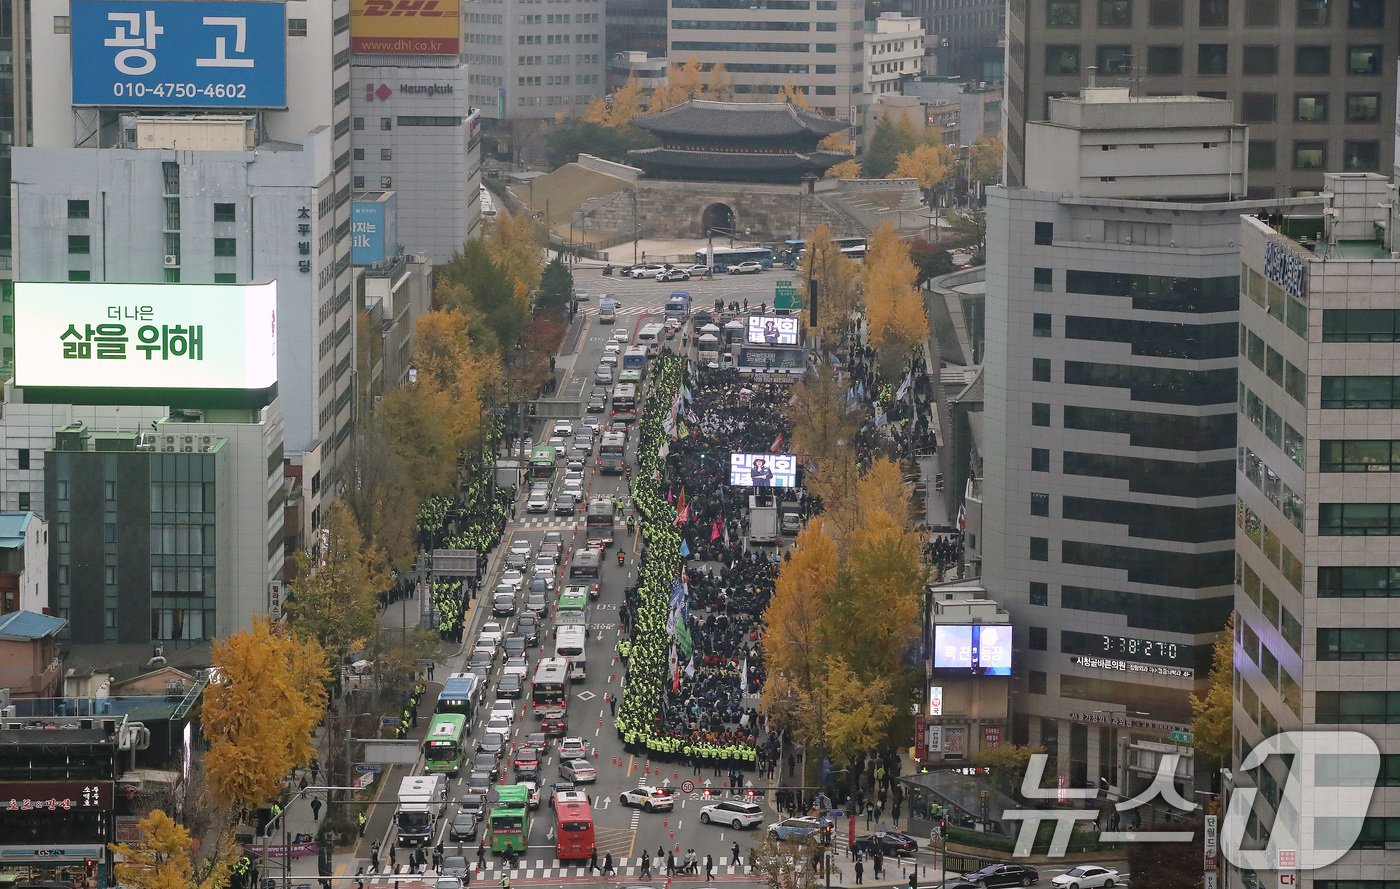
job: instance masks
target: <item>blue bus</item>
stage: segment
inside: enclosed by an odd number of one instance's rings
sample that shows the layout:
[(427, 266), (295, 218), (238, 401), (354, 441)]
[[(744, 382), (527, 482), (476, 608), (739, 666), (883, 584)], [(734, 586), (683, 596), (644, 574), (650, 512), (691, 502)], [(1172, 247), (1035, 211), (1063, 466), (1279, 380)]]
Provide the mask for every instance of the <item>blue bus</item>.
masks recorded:
[(475, 712), (483, 697), (482, 684), (474, 673), (455, 674), (445, 682), (439, 695), (436, 707), (436, 714), (462, 714), (469, 724), (473, 720)]
[[(774, 258), (772, 249), (767, 247), (748, 247), (726, 248), (714, 247), (713, 252), (713, 267), (715, 271), (722, 272), (730, 266), (749, 261), (759, 262), (766, 269), (772, 269)], [(695, 259), (697, 264), (706, 264), (710, 249), (696, 250)]]
[(629, 369), (644, 370), (646, 367), (648, 358), (647, 347), (639, 345), (627, 348), (622, 357), (622, 367), (625, 371)]

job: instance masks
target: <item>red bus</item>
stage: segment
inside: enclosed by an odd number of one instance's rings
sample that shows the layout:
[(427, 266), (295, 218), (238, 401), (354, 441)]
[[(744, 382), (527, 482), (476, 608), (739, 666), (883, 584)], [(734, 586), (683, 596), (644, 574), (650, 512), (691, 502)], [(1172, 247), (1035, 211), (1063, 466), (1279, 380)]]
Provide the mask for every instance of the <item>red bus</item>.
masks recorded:
[(568, 800), (556, 799), (553, 804), (557, 850), (557, 857), (561, 862), (569, 860), (588, 860), (596, 849), (594, 823), (590, 805), (586, 800)]

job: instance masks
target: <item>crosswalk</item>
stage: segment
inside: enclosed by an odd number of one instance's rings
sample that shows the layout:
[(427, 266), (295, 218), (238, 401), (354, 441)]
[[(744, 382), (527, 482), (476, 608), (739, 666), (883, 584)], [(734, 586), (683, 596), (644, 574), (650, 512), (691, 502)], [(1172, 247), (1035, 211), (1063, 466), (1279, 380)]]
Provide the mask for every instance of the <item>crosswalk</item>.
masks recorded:
[[(470, 861), (474, 880), (490, 878), (497, 883), (502, 876), (508, 876), (511, 882), (535, 880), (554, 880), (597, 877), (599, 872), (591, 872), (587, 866), (564, 866), (556, 859), (523, 860), (514, 869), (504, 869), (501, 860), (488, 857), (484, 871), (477, 871), (474, 860)], [(408, 865), (400, 864), (396, 868), (384, 867), (378, 872), (368, 872), (362, 875), (366, 888), (375, 887), (402, 886), (411, 882), (414, 875)], [(667, 876), (664, 861), (658, 866), (656, 860), (652, 861), (649, 875), (643, 877), (639, 858), (614, 859), (617, 878), (663, 878)], [(749, 877), (747, 864), (730, 862), (727, 857), (718, 857), (714, 869), (714, 879), (736, 879)], [(694, 875), (676, 874), (676, 880), (705, 880), (703, 863), (699, 873)], [(417, 876), (430, 885), (436, 874), (430, 867), (426, 872)]]
[(571, 521), (563, 521), (554, 517), (539, 515), (528, 515), (514, 520), (513, 524), (537, 530), (575, 531), (582, 527), (582, 522), (577, 520)]
[[(657, 306), (629, 305), (614, 310), (617, 316), (632, 316), (661, 313), (663, 309)], [(599, 314), (599, 308), (595, 305), (591, 306), (586, 304), (582, 308), (582, 313), (586, 316), (595, 316)]]

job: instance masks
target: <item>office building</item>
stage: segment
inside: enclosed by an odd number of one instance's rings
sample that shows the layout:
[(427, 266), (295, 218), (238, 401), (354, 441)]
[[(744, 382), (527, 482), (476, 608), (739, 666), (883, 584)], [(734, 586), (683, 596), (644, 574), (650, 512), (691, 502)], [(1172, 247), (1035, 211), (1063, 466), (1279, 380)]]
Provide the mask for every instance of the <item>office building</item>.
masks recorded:
[(1007, 144), (1008, 185), (1025, 183), (1027, 122), (1048, 119), (1051, 98), (1076, 94), (1096, 77), (1100, 85), (1132, 86), (1135, 95), (1196, 95), (1233, 100), (1239, 120), (1249, 126), (1250, 197), (1273, 198), (1317, 193), (1325, 170), (1389, 172), (1392, 164), (1397, 50), (1400, 46), (1400, 7), (1386, 0), (1125, 0), (1030, 0), (1008, 4), (1006, 65), (1008, 133)]
[[(1322, 212), (1240, 220), (1239, 421), (1235, 480), (1238, 502), (1234, 540), (1237, 556), (1233, 791), (1257, 788), (1248, 843), (1278, 818), (1296, 829), (1298, 816), (1331, 813), (1297, 812), (1280, 799), (1290, 765), (1276, 757), (1251, 774), (1238, 769), (1240, 758), (1276, 732), (1303, 729), (1359, 731), (1376, 741), (1382, 755), (1369, 810), (1344, 813), (1364, 820), (1352, 846), (1353, 818), (1315, 818), (1311, 842), (1300, 845), (1300, 877), (1311, 853), (1351, 848), (1336, 864), (1306, 873), (1309, 886), (1380, 886), (1400, 880), (1400, 863), (1394, 852), (1400, 797), (1389, 767), (1400, 753), (1400, 738), (1387, 726), (1400, 720), (1400, 691), (1392, 667), (1400, 617), (1400, 571), (1394, 542), (1400, 531), (1400, 452), (1393, 418), (1400, 392), (1395, 373), (1400, 331), (1400, 238), (1396, 237), (1400, 191), (1378, 174), (1327, 174)], [(1315, 761), (1319, 794), (1333, 786), (1371, 787), (1365, 771), (1352, 779), (1341, 757), (1321, 757)], [(1249, 875), (1230, 870), (1229, 886), (1246, 886)]]
[(926, 69), (930, 72), (976, 82), (995, 82), (1003, 80), (1004, 58), (1004, 37), (1006, 21), (1006, 0), (902, 0), (900, 7), (905, 14), (919, 17), (929, 38), (926, 43)]
[(694, 56), (705, 70), (722, 61), (734, 84), (735, 101), (773, 102), (786, 83), (805, 92), (811, 110), (844, 120), (853, 120), (858, 113), (864, 76), (864, 4), (855, 0), (787, 0), (767, 4), (759, 10), (738, 9), (729, 0), (702, 0), (673, 10), (668, 25), (668, 58), (680, 64)]
[(900, 93), (902, 84), (922, 73), (924, 50), (924, 31), (918, 18), (887, 12), (874, 20), (865, 22), (865, 73), (862, 89), (865, 102), (872, 102), (878, 96)]
[(606, 0), (606, 29), (605, 44), (607, 56), (611, 59), (620, 53), (640, 52), (644, 55), (664, 57), (666, 53), (668, 8), (668, 0)]
[(604, 40), (605, 14), (603, 0), (566, 0), (527, 10), (510, 6), (502, 0), (482, 0), (467, 14), (466, 60), (471, 69), (470, 105), (479, 108), (484, 118), (494, 121), (497, 132), (509, 131), (519, 140), (529, 129), (560, 114), (583, 113), (594, 98), (605, 95), (607, 58)]
[(1019, 657), (1014, 740), (1046, 748), (1070, 787), (1095, 786), (1100, 779), (1129, 797), (1148, 785), (1163, 753), (1183, 753), (1177, 778), (1190, 785), (1190, 692), (1200, 689), (1209, 668), (1212, 644), (1233, 607), (1235, 384), (1239, 277), (1238, 216), (1264, 206), (1230, 199), (1246, 191), (1245, 128), (1234, 122), (1231, 102), (1194, 97), (1132, 98), (1127, 89), (1103, 88), (1051, 102), (1051, 120), (1029, 124), (1026, 186), (988, 189), (981, 552), (983, 585), (1012, 613)]
[[(350, 255), (351, 140), (349, 0), (286, 4), (226, 0), (225, 24), (206, 24), (192, 8), (156, 2), (134, 22), (112, 24), (100, 6), (73, 6), (61, 0), (37, 0), (31, 7), (33, 147), (14, 149), (15, 267), (17, 280), (215, 283), (278, 282), (278, 392), (286, 418), (286, 455), (308, 478), (304, 533), (320, 525), (323, 496), (337, 490), (335, 456), (353, 432), (354, 289)], [(194, 88), (194, 96), (170, 94), (159, 85), (177, 72)]]

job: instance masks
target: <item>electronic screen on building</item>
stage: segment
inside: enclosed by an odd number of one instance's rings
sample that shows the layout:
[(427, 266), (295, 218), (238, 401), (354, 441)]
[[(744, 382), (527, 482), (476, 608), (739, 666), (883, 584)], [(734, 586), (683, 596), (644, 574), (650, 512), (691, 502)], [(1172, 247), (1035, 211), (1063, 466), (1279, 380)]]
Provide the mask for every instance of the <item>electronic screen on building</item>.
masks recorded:
[(22, 387), (114, 390), (268, 390), (277, 383), (276, 316), (276, 283), (247, 285), (63, 283), (15, 283), (15, 383)]
[(286, 6), (279, 2), (233, 2), (214, 0), (71, 0), (72, 104), (79, 106), (157, 107), (282, 108), (286, 106)]
[(459, 50), (459, 0), (351, 0), (350, 13), (351, 49), (356, 53), (411, 55), (456, 55)]
[(800, 323), (797, 316), (778, 316), (757, 315), (748, 317), (747, 342), (753, 345), (785, 345), (792, 346), (798, 344)]
[(731, 453), (730, 484), (735, 486), (750, 487), (796, 487), (797, 458), (793, 455), (765, 453), (761, 454)]
[(1008, 625), (935, 625), (934, 630), (934, 669), (952, 672), (964, 671), (987, 675), (1010, 675), (1012, 656), (1012, 628)]

